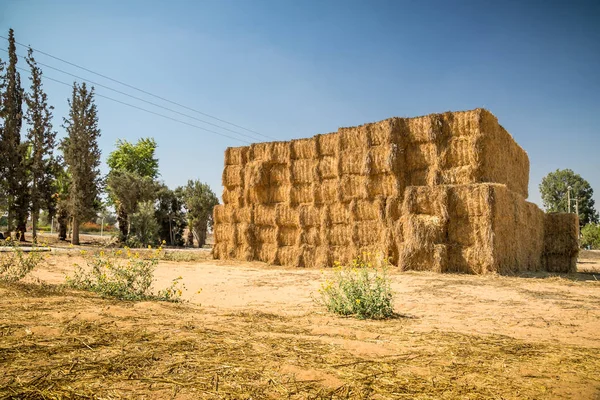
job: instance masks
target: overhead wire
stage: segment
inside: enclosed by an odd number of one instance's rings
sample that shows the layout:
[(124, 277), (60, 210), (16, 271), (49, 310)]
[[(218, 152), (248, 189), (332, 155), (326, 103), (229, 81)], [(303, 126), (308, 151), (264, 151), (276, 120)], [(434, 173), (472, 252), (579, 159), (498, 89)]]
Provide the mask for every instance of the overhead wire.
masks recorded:
[[(146, 100), (141, 98), (96, 82), (79, 76), (41, 62), (36, 60), (36, 64), (40, 65), (73, 77), (82, 81), (84, 81), (96, 86), (100, 87), (151, 105), (180, 115), (230, 132), (253, 140), (262, 141), (262, 139), (226, 128), (221, 126), (178, 111)], [(0, 50), (8, 53), (8, 51), (4, 49), (0, 49)], [(23, 55), (17, 55), (22, 58), (26, 58)]]
[[(18, 45), (26, 48), (30, 48), (36, 52), (72, 66), (114, 82), (129, 88), (153, 97), (177, 106), (194, 112), (238, 128), (271, 140), (277, 140), (274, 138), (269, 136), (223, 119), (214, 116), (184, 105), (147, 91), (100, 73), (48, 53), (16, 41), (14, 42)], [(8, 40), (7, 36), (0, 35), (0, 38)]]
[[(248, 144), (250, 144), (250, 142), (231, 136), (222, 133), (207, 129), (203, 127), (193, 124), (159, 113), (128, 103), (115, 99), (111, 97), (100, 94), (96, 92), (94, 95), (98, 97), (102, 98), (146, 112), (167, 119), (192, 127), (199, 129), (222, 136), (230, 139)], [(42, 79), (47, 79), (67, 86), (72, 87), (72, 85), (68, 83), (59, 80), (48, 76), (44, 74)], [(30, 73), (31, 71), (25, 68), (17, 67), (19, 70)]]

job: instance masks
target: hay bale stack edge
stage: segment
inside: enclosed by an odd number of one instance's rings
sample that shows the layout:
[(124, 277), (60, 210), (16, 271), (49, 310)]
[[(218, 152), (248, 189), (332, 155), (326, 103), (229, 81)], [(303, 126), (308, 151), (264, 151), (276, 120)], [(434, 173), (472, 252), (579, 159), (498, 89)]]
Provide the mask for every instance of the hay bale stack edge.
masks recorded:
[(226, 149), (223, 176), (223, 203), (214, 209), (215, 259), (258, 260), (274, 264), (304, 267), (325, 267), (337, 262), (346, 263), (364, 252), (381, 254), (401, 269), (481, 274), (532, 271), (573, 272), (578, 252), (578, 222), (575, 214), (545, 214), (534, 204), (527, 202), (529, 178), (529, 160), (526, 153), (490, 112), (483, 108), (470, 111), (443, 113), (414, 118), (395, 118), (287, 142), (271, 142)]

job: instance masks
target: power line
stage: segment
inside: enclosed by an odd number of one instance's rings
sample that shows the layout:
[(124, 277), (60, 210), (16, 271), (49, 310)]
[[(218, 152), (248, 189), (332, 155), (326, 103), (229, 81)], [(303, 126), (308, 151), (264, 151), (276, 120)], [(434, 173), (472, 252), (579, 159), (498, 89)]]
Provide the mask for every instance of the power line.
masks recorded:
[[(134, 99), (151, 105), (183, 116), (230, 132), (251, 139), (261, 141), (263, 141), (259, 138), (235, 131), (221, 126), (195, 117), (160, 105), (146, 100), (136, 96), (131, 95), (127, 93), (110, 87), (84, 78), (76, 75), (55, 67), (36, 61), (37, 64), (73, 77), (75, 78), (89, 83), (106, 89)], [(18, 55), (20, 58), (26, 58), (22, 55)], [(5, 52), (8, 53), (8, 51), (4, 49), (0, 49)]]
[[(175, 118), (146, 109), (138, 106), (115, 99), (95, 92), (95, 96), (116, 102), (117, 103), (131, 107), (142, 111), (174, 121), (185, 125), (199, 129), (222, 136), (233, 140), (238, 141), (245, 143), (250, 144), (250, 142), (211, 130), (183, 121), (179, 120)], [(71, 87), (73, 86), (68, 83), (43, 75), (43, 78)], [(17, 67), (19, 70), (30, 73), (31, 71), (25, 68)]]
[[(88, 72), (127, 87), (156, 98), (172, 104), (208, 117), (216, 120), (247, 131), (269, 139), (278, 140), (274, 138), (255, 131), (233, 123), (200, 111), (152, 93), (115, 79), (66, 60), (26, 45), (19, 42), (15, 41), (16, 44), (26, 48), (32, 48), (34, 51), (70, 65)], [(0, 34), (0, 38), (8, 40), (8, 38)]]

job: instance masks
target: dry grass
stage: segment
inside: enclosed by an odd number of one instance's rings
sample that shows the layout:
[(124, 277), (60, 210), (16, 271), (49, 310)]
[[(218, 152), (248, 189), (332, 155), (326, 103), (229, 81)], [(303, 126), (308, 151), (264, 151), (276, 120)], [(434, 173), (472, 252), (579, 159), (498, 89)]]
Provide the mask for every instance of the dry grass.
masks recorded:
[[(596, 398), (599, 394), (600, 349), (572, 345), (529, 342), (505, 336), (464, 334), (435, 330), (419, 333), (412, 330), (413, 320), (406, 318), (384, 322), (351, 321), (314, 314), (292, 317), (258, 311), (216, 312), (189, 305), (117, 302), (55, 286), (22, 284), (0, 286), (0, 369), (0, 398), (39, 399), (198, 398), (219, 399), (308, 398), (451, 399)], [(365, 346), (362, 352), (351, 351), (339, 341)], [(394, 353), (381, 353), (381, 343), (391, 343)], [(339, 329), (326, 330), (331, 323)]]

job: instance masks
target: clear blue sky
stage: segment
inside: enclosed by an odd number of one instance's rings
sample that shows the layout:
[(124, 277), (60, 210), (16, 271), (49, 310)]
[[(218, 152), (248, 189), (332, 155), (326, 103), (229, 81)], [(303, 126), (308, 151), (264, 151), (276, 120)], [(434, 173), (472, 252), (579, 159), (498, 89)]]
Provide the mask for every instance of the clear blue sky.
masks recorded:
[[(0, 30), (5, 37), (9, 27), (14, 28), (19, 41), (127, 83), (280, 140), (303, 137), (395, 116), (415, 116), (438, 112), (488, 107), (530, 156), (530, 200), (541, 204), (538, 187), (543, 175), (558, 168), (571, 168), (589, 181), (594, 189), (597, 208), (600, 202), (600, 1), (333, 1), (284, 0), (192, 1), (36, 1), (0, 0)], [(98, 98), (103, 162), (118, 138), (130, 140), (151, 136), (157, 140), (162, 179), (173, 188), (191, 179), (206, 181), (219, 196), (224, 148), (244, 144)], [(44, 82), (55, 111), (55, 125), (62, 137), (61, 118), (66, 115), (70, 88), (48, 81)], [(134, 94), (142, 95), (39, 54), (38, 61)], [(187, 119), (97, 87), (97, 92), (182, 119)], [(43, 67), (45, 75), (72, 83), (73, 78)]]

